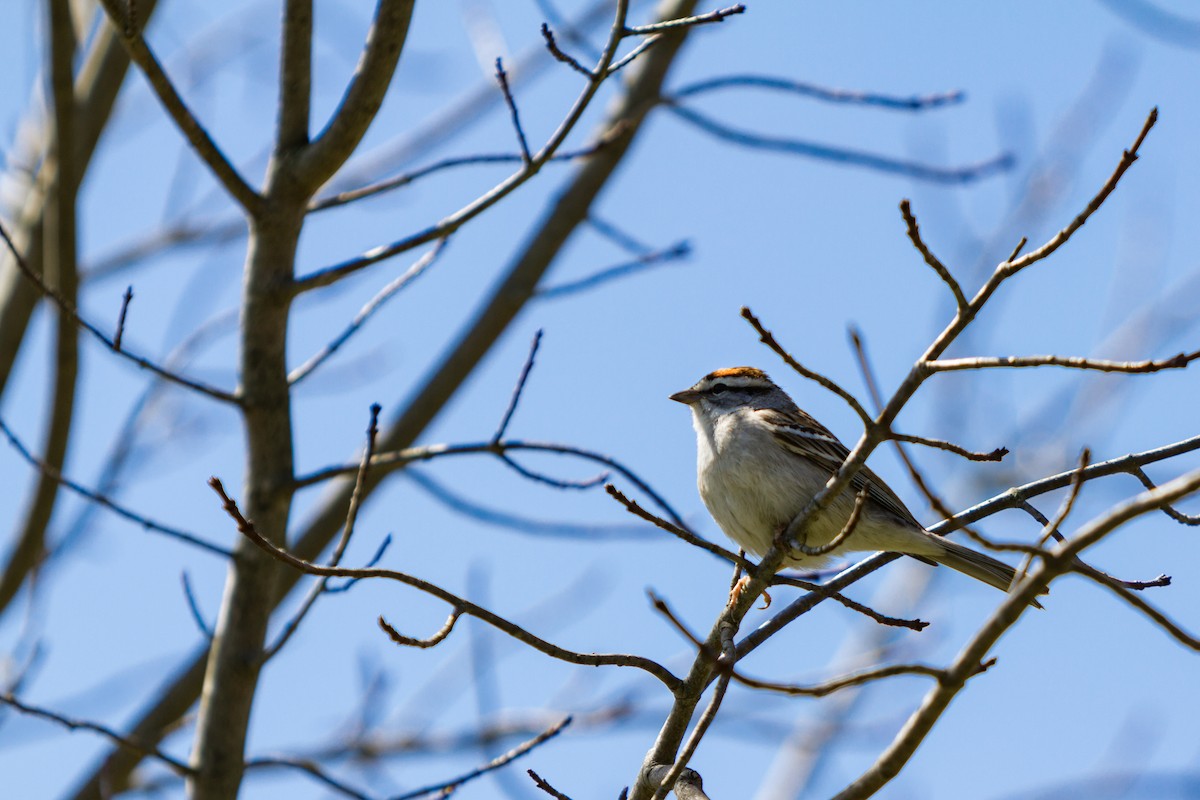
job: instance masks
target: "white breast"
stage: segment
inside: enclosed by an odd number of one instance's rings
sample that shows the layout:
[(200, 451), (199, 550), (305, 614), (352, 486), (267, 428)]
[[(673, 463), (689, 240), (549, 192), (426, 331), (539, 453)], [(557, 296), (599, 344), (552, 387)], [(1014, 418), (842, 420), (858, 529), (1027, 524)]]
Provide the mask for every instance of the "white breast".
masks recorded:
[[(775, 535), (800, 512), (811, 497), (824, 486), (829, 477), (805, 462), (800, 462), (780, 446), (768, 426), (757, 419), (752, 411), (741, 409), (718, 416), (710, 429), (698, 414), (694, 414), (698, 454), (698, 488), (702, 498), (718, 525), (740, 547), (759, 557), (770, 547)], [(823, 525), (832, 529), (812, 532), (811, 538), (815, 544), (830, 540), (841, 526)], [(821, 559), (802, 559), (789, 562), (815, 565)]]

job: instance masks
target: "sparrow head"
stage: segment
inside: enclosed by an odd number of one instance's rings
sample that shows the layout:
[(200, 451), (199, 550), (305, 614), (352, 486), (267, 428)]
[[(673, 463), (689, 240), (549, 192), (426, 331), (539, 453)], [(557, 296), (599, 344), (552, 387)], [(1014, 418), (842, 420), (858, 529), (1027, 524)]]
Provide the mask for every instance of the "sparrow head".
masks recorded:
[(671, 395), (669, 399), (688, 405), (695, 411), (715, 416), (742, 408), (771, 408), (782, 409), (793, 408), (794, 404), (784, 391), (774, 384), (762, 370), (751, 367), (734, 367), (717, 370), (706, 375), (690, 388)]

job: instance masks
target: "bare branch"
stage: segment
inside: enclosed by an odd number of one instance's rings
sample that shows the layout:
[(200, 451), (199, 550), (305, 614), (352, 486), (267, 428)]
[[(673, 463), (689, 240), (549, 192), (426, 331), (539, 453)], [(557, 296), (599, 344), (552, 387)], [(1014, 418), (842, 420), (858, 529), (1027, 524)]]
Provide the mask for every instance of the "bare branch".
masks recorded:
[(667, 110), (701, 130), (721, 140), (752, 149), (818, 159), (853, 166), (858, 166), (940, 184), (960, 185), (987, 178), (1010, 169), (1015, 160), (1007, 153), (977, 163), (959, 167), (938, 167), (853, 149), (832, 146), (795, 138), (778, 137), (741, 130), (674, 101), (664, 97), (663, 102)]
[(897, 433), (893, 431), (888, 437), (895, 441), (925, 446), (953, 453), (973, 462), (1000, 462), (1010, 451), (1005, 447), (1000, 447), (988, 452), (972, 451), (947, 441), (926, 437)]
[(526, 771), (538, 788), (557, 800), (573, 800), (570, 797), (558, 791), (533, 770), (530, 769)]
[(536, 357), (544, 331), (538, 328), (531, 342), (529, 351), (511, 395), (507, 406), (496, 431), (492, 438), (492, 443), (499, 443), (505, 434), (515, 412)]
[(957, 104), (965, 100), (965, 93), (960, 90), (924, 95), (901, 97), (857, 90), (835, 89), (801, 81), (771, 76), (739, 74), (722, 76), (691, 83), (673, 91), (670, 95), (676, 100), (729, 88), (751, 87), (790, 93), (827, 102), (881, 107), (889, 110), (922, 111)]
[(358, 145), (381, 106), (407, 38), (415, 0), (379, 0), (375, 14), (355, 72), (340, 101), (324, 128), (299, 154), (295, 167), (296, 176), (315, 189), (331, 177), (344, 163)]
[(738, 4), (698, 15), (664, 21), (640, 26), (626, 27), (624, 31), (625, 36), (657, 34), (681, 28), (720, 22), (731, 16), (744, 13), (746, 9), (745, 4)]
[(547, 49), (555, 59), (570, 66), (572, 69), (590, 79), (594, 78), (592, 71), (583, 66), (574, 58), (562, 50), (557, 43), (548, 23), (544, 22), (541, 27), (541, 32), (546, 44)]
[(131, 284), (126, 289), (122, 299), (116, 330), (113, 339), (113, 349), (119, 351), (121, 348), (121, 344), (125, 328), (126, 318), (129, 305), (133, 298), (133, 292)]
[[(236, 404), (240, 401), (235, 394), (210, 386), (175, 373), (147, 359), (121, 348), (97, 327), (80, 316), (73, 303), (45, 282), (41, 276), (31, 269), (4, 227), (0, 223), (0, 236), (8, 247), (19, 269), (37, 288), (40, 292), (52, 300), (61, 311), (71, 317), (77, 324), (85, 329), (109, 349), (123, 358), (167, 380), (223, 402)], [(103, 0), (109, 4), (115, 0)]]
[(680, 681), (668, 669), (649, 659), (631, 654), (590, 654), (578, 653), (553, 645), (483, 607), (451, 593), (432, 583), (408, 574), (382, 568), (354, 569), (313, 564), (297, 557), (265, 539), (241, 513), (236, 503), (225, 491), (219, 479), (212, 477), (208, 482), (223, 501), (223, 507), (235, 522), (239, 532), (272, 557), (302, 572), (323, 577), (380, 578), (397, 581), (441, 600), (451, 606), (490, 625), (550, 657), (570, 663), (591, 666), (620, 666), (637, 668), (657, 678), (672, 690)]
[(455, 607), (442, 627), (430, 637), (423, 639), (402, 635), (381, 616), (378, 619), (378, 624), (396, 644), (423, 649), (427, 649), (435, 646), (445, 639), (453, 630), (456, 623), (462, 613), (461, 608)]
[(502, 58), (497, 57), (495, 63), (496, 70), (495, 75), (509, 110), (513, 127), (517, 137), (521, 152), (523, 164), (528, 167), (532, 159), (525, 133), (521, 124), (518, 110), (508, 82), (507, 74), (504, 70)]
[[(369, 409), (370, 413), (366, 444), (348, 507), (342, 534), (335, 546), (329, 562), (331, 566), (338, 566), (353, 534), (359, 508), (362, 501), (367, 477), (376, 444), (378, 432), (378, 417), (382, 407), (378, 404), (372, 404)], [(321, 595), (328, 589), (329, 577), (324, 577), (312, 587), (293, 617), (284, 627), (275, 643), (264, 649), (262, 656), (264, 662), (275, 656), (287, 643)]]
[(434, 247), (424, 254), (403, 273), (391, 281), (363, 306), (343, 331), (323, 348), (291, 372), (288, 377), (289, 385), (294, 386), (310, 375), (325, 361), (337, 352), (385, 303), (419, 277), (440, 258), (449, 239), (444, 238), (437, 241)]
[(582, 292), (616, 279), (657, 266), (683, 259), (691, 255), (691, 245), (685, 240), (662, 249), (645, 253), (631, 261), (601, 270), (591, 275), (577, 280), (538, 289), (536, 295), (538, 299), (556, 299)]
[(54, 481), (90, 501), (107, 509), (147, 530), (157, 532), (175, 538), (209, 552), (228, 558), (233, 555), (229, 550), (204, 540), (196, 534), (155, 521), (121, 505), (107, 496), (94, 491), (66, 477), (51, 466), (34, 456), (4, 421), (0, 418), (0, 430), (11, 445), (26, 462)]
[(192, 587), (190, 577), (186, 570), (181, 573), (181, 581), (188, 607), (194, 622), (199, 630), (206, 640), (211, 641), (213, 637), (212, 629), (205, 619), (200, 609)]
[(792, 369), (804, 377), (815, 382), (844, 400), (859, 417), (866, 427), (875, 425), (872, 417), (855, 397), (832, 380), (803, 366), (790, 355), (777, 341), (774, 336), (747, 307), (741, 307), (741, 316), (748, 321), (758, 334), (761, 342), (771, 349)]
[(1116, 187), (1122, 177), (1138, 158), (1138, 152), (1147, 135), (1158, 119), (1158, 108), (1153, 108), (1149, 113), (1140, 132), (1129, 149), (1125, 150), (1116, 168), (1105, 183), (1080, 214), (1042, 246), (1021, 257), (1007, 261), (1000, 267), (1005, 275), (1011, 275), (1047, 257), (1064, 244), (1099, 208)]
[(427, 786), (392, 798), (389, 800), (412, 800), (436, 792), (442, 792), (445, 797), (464, 783), (505, 766), (530, 752), (561, 733), (572, 721), (572, 716), (567, 716), (563, 720), (544, 731), (534, 738), (522, 743), (474, 770), (444, 782)]
[(614, 27), (594, 73), (557, 128), (538, 152), (514, 174), (449, 216), (434, 225), (389, 245), (375, 248), (361, 256), (320, 270), (293, 282), (293, 289), (297, 294), (331, 284), (362, 269), (438, 238), (444, 238), (498, 202), (536, 174), (558, 150), (584, 113), (605, 78), (620, 41), (628, 11), (628, 0), (618, 0)]
[[(1182, 524), (1190, 526), (1195, 526), (1200, 525), (1200, 514), (1194, 515), (1188, 515), (1181, 512), (1169, 505), (1164, 505), (1161, 510), (1169, 517)], [(1139, 480), (1146, 489), (1152, 490), (1157, 488), (1156, 484), (1152, 481), (1142, 468), (1135, 466), (1130, 469), (1129, 473)]]
[(737, 658), (733, 639), (737, 628), (731, 623), (721, 624), (720, 652), (713, 665), (719, 673), (710, 701), (704, 710), (672, 766), (660, 777), (653, 767), (648, 779), (652, 785), (657, 782), (657, 788), (654, 794), (654, 800), (660, 800), (674, 787), (717, 714), (726, 692)]
[(187, 139), (192, 149), (201, 159), (234, 200), (251, 215), (255, 215), (261, 210), (262, 198), (244, 179), (186, 105), (141, 34), (132, 8), (127, 16), (117, 0), (100, 0), (114, 29), (120, 32), (123, 44), (132, 61), (137, 64), (164, 108)]
[(85, 730), (97, 733), (119, 747), (136, 752), (142, 756), (155, 758), (180, 775), (189, 775), (194, 772), (188, 765), (152, 746), (140, 744), (137, 740), (119, 734), (110, 728), (93, 722), (71, 718), (46, 709), (23, 702), (8, 692), (2, 692), (0, 696), (0, 702), (5, 704), (22, 713), (51, 721), (71, 731)]
[[(1081, 528), (1074, 538), (1061, 545), (1015, 585), (997, 609), (962, 650), (945, 673), (945, 678), (927, 693), (921, 705), (911, 716), (893, 742), (863, 774), (835, 796), (836, 800), (858, 800), (872, 796), (899, 772), (996, 641), (1018, 620), (1041, 587), (1057, 576), (1071, 569), (1072, 561), (1083, 550), (1099, 541), (1118, 527), (1167, 503), (1171, 503), (1200, 489), (1200, 471), (1195, 471), (1119, 505)], [(1136, 605), (1148, 607), (1140, 598), (1130, 594)]]
[(968, 305), (968, 301), (960, 285), (947, 268), (928, 247), (921, 236), (917, 221), (911, 210), (910, 200), (905, 199), (900, 202), (900, 209), (904, 219), (909, 239), (928, 264), (949, 288), (954, 297), (958, 309), (962, 310)]
[(1074, 369), (1133, 374), (1147, 374), (1169, 369), (1181, 369), (1200, 358), (1200, 350), (1189, 353), (1180, 353), (1168, 359), (1122, 362), (1087, 358), (1049, 355), (1020, 357), (1016, 356), (992, 357), (977, 357), (933, 360), (925, 362), (925, 367), (931, 373), (994, 368), (1022, 368), (1046, 366), (1056, 366)]

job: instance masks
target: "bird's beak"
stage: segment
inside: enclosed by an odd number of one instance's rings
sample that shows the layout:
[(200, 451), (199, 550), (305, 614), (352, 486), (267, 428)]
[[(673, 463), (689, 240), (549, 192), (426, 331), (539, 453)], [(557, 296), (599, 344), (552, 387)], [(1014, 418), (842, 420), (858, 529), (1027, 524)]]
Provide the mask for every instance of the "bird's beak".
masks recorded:
[(688, 389), (670, 395), (669, 399), (686, 405), (690, 405), (697, 401), (702, 394), (694, 389)]

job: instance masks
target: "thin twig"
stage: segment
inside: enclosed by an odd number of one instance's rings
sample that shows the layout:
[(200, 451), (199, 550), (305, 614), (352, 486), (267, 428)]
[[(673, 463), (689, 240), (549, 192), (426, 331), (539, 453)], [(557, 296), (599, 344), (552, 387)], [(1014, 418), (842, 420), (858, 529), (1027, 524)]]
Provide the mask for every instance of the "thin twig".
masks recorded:
[(310, 375), (325, 361), (333, 355), (390, 299), (420, 276), (439, 259), (449, 241), (449, 237), (437, 240), (434, 247), (424, 254), (403, 273), (391, 281), (363, 306), (343, 331), (320, 350), (291, 372), (288, 377), (289, 385), (294, 386)]
[(590, 79), (595, 77), (592, 72), (581, 64), (574, 58), (562, 50), (557, 43), (548, 23), (543, 22), (541, 28), (541, 32), (546, 44), (548, 50), (555, 59), (570, 66), (572, 69)]
[(189, 574), (185, 569), (181, 574), (181, 580), (183, 589), (188, 607), (193, 620), (205, 639), (211, 642), (213, 636), (212, 629), (205, 619), (201, 611), (191, 583)]
[(908, 237), (925, 261), (929, 265), (948, 287), (953, 295), (958, 309), (962, 310), (967, 307), (968, 301), (960, 285), (947, 268), (932, 252), (922, 238), (917, 221), (911, 210), (909, 199), (903, 199), (900, 204), (900, 209), (905, 222)]
[(558, 791), (533, 770), (528, 768), (527, 773), (534, 782), (537, 788), (548, 794), (557, 800), (572, 800), (570, 797)]
[(947, 441), (933, 438), (897, 433), (893, 431), (888, 438), (899, 442), (903, 442), (925, 446), (953, 453), (973, 462), (1000, 462), (1010, 451), (1005, 447), (1000, 447), (988, 452), (972, 451)]
[(902, 97), (858, 90), (836, 89), (791, 79), (760, 75), (734, 74), (698, 81), (675, 90), (671, 93), (673, 98), (680, 99), (723, 89), (749, 87), (785, 92), (828, 102), (881, 107), (892, 110), (913, 111), (923, 111), (960, 103), (967, 97), (961, 89), (940, 93)]
[[(329, 562), (331, 566), (336, 566), (340, 563), (353, 533), (378, 435), (378, 417), (381, 411), (380, 404), (372, 404), (369, 409), (370, 417), (366, 434), (367, 440), (348, 507), (342, 534), (335, 546)], [(329, 577), (324, 577), (310, 589), (297, 611), (284, 627), (275, 643), (264, 649), (262, 659), (264, 663), (272, 658), (285, 646), (321, 595), (328, 589)]]
[(275, 545), (260, 534), (251, 522), (243, 516), (236, 503), (225, 491), (219, 479), (212, 477), (208, 483), (222, 500), (223, 508), (234, 521), (239, 532), (274, 558), (302, 572), (323, 577), (379, 578), (397, 581), (441, 600), (451, 606), (461, 608), (462, 613), (475, 617), (550, 657), (569, 663), (590, 666), (621, 666), (639, 669), (657, 678), (672, 691), (679, 683), (679, 679), (667, 669), (651, 659), (631, 654), (586, 654), (567, 650), (540, 638), (489, 610), (454, 594), (431, 582), (397, 571), (379, 568), (361, 569), (324, 566), (310, 563)]
[(0, 702), (9, 706), (22, 713), (48, 720), (70, 730), (85, 730), (97, 733), (119, 747), (131, 750), (143, 756), (157, 759), (180, 775), (191, 775), (195, 772), (190, 766), (153, 746), (140, 744), (136, 740), (123, 736), (112, 729), (93, 722), (68, 717), (38, 706), (31, 705), (17, 698), (7, 691), (0, 694)]
[(771, 349), (792, 369), (804, 377), (815, 382), (844, 400), (859, 417), (866, 427), (874, 425), (873, 418), (852, 394), (830, 379), (801, 365), (777, 341), (771, 331), (767, 330), (749, 308), (743, 306), (740, 312), (741, 316), (748, 321), (758, 334), (761, 342)]
[(113, 350), (120, 351), (124, 333), (128, 308), (133, 298), (133, 292), (131, 284), (126, 289), (122, 299), (118, 320), (115, 333), (113, 337)]
[[(1079, 559), (1072, 567), (1075, 571), (1100, 579), (1109, 580), (1134, 591), (1141, 591), (1151, 588), (1159, 588), (1171, 585), (1171, 576), (1162, 573), (1153, 579), (1144, 581), (1122, 579), (1100, 570)], [(1051, 521), (1034, 506), (1026, 500), (1019, 504), (1018, 508), (1025, 511), (1046, 529), (1050, 529), (1052, 537), (1059, 542), (1066, 541), (1065, 537), (1051, 525)]]
[(688, 106), (673, 102), (670, 98), (663, 98), (664, 107), (673, 114), (708, 134), (721, 140), (752, 149), (810, 158), (853, 166), (859, 166), (885, 173), (895, 174), (939, 184), (961, 185), (984, 179), (1009, 170), (1015, 161), (1011, 154), (1004, 153), (989, 159), (960, 167), (939, 167), (848, 148), (833, 146), (796, 138), (771, 136), (739, 129), (717, 120)]
[(474, 779), (503, 767), (525, 755), (561, 733), (572, 721), (572, 717), (568, 716), (531, 739), (520, 744), (483, 765), (450, 780), (426, 786), (388, 799), (391, 800), (411, 800), (440, 791), (440, 797), (447, 797), (460, 786)]
[(521, 124), (517, 107), (508, 82), (507, 74), (503, 67), (502, 58), (497, 57), (495, 63), (496, 71), (495, 75), (504, 97), (505, 102), (509, 109), (513, 127), (517, 136), (522, 155), (523, 164), (527, 167), (531, 164), (532, 159), (525, 133)]
[(691, 244), (685, 240), (674, 244), (668, 247), (643, 254), (628, 262), (604, 269), (586, 277), (538, 289), (535, 296), (539, 299), (556, 299), (586, 291), (613, 280), (657, 266), (684, 259), (691, 255)]
[(625, 36), (656, 34), (680, 28), (721, 22), (731, 16), (741, 14), (746, 11), (746, 6), (741, 3), (698, 15), (639, 26), (626, 27), (624, 31)]
[(492, 438), (492, 443), (499, 443), (505, 434), (515, 412), (535, 361), (536, 356), (544, 331), (539, 328), (532, 339), (528, 353), (510, 397), (508, 404), (502, 416), (496, 431)]
[(248, 213), (255, 214), (260, 210), (262, 198), (244, 179), (187, 106), (144, 39), (135, 18), (133, 6), (126, 13), (117, 0), (100, 0), (114, 28), (123, 32), (122, 40), (131, 60), (138, 65), (160, 102), (190, 144), (192, 149), (229, 193)]
[(455, 607), (442, 627), (432, 635), (424, 639), (406, 636), (400, 633), (381, 616), (378, 619), (378, 624), (396, 644), (421, 649), (427, 649), (435, 646), (447, 638), (454, 628), (462, 613), (461, 608)]
[(240, 400), (235, 394), (205, 384), (175, 373), (145, 358), (132, 353), (120, 347), (97, 327), (83, 318), (72, 303), (55, 289), (51, 287), (30, 267), (2, 224), (0, 224), (0, 236), (6, 244), (20, 272), (28, 278), (41, 293), (52, 300), (59, 309), (73, 318), (78, 325), (85, 329), (110, 350), (129, 361), (174, 383), (194, 390), (202, 394), (227, 403), (237, 404)]
[(1189, 353), (1179, 353), (1167, 359), (1122, 362), (1081, 357), (1048, 355), (1034, 356), (974, 357), (925, 361), (925, 367), (930, 373), (993, 368), (1025, 368), (1047, 366), (1056, 366), (1084, 370), (1133, 374), (1146, 374), (1168, 369), (1181, 369), (1200, 358), (1200, 349)]
[[(497, 443), (491, 441), (459, 444), (438, 444), (408, 448), (397, 451), (380, 453), (374, 459), (372, 468), (387, 471), (403, 468), (410, 463), (457, 455), (495, 455), (499, 453), (520, 452), (539, 452), (572, 456), (603, 465), (630, 481), (653, 501), (674, 524), (683, 526), (684, 522), (677, 511), (645, 481), (625, 465), (606, 455), (581, 448), (555, 443), (510, 440)], [(343, 465), (323, 469), (296, 479), (296, 488), (302, 488), (355, 472), (357, 466)]]
[(57, 470), (34, 455), (0, 417), (0, 430), (11, 445), (26, 462), (59, 484), (87, 499), (140, 526), (145, 530), (157, 532), (180, 540), (212, 553), (228, 558), (232, 557), (231, 551), (202, 539), (196, 534), (158, 522), (126, 508), (107, 496), (94, 491), (64, 476)]
[[(1182, 524), (1190, 526), (1195, 526), (1200, 525), (1200, 514), (1194, 515), (1189, 515), (1181, 512), (1169, 505), (1165, 505), (1160, 509), (1169, 517)], [(1142, 468), (1135, 466), (1129, 470), (1129, 474), (1138, 479), (1146, 489), (1153, 489), (1157, 488), (1156, 484), (1152, 481)]]
[(602, 484), (610, 478), (610, 472), (603, 472), (589, 478), (576, 480), (555, 478), (527, 468), (517, 462), (506, 453), (498, 453), (499, 458), (508, 466), (520, 475), (526, 478), (558, 489), (579, 490), (587, 490)]
[(855, 531), (859, 523), (861, 515), (870, 495), (869, 485), (865, 485), (856, 495), (853, 507), (844, 525), (837, 535), (826, 544), (818, 546), (810, 546), (802, 542), (784, 543), (784, 546), (790, 546), (806, 555), (815, 556), (821, 556), (832, 552), (841, 546)]

